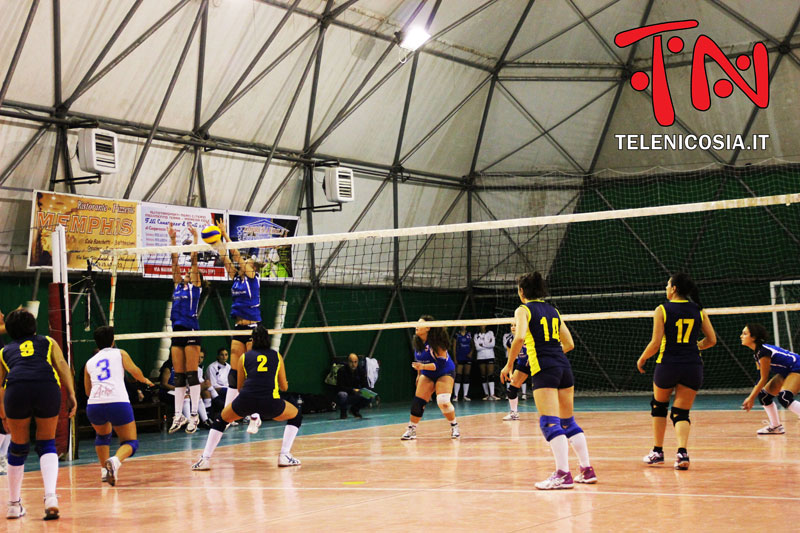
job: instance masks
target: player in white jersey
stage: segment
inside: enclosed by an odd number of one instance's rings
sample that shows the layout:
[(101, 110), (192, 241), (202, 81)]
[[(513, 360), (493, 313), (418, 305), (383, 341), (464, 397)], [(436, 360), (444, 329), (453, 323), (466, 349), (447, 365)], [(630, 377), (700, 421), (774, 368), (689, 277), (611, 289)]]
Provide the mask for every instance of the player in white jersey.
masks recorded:
[[(94, 338), (99, 350), (86, 364), (84, 372), (84, 386), (88, 397), (87, 408), (87, 416), (96, 432), (95, 447), (99, 461), (105, 470), (103, 480), (114, 486), (116, 482), (119, 469), (123, 461), (134, 454), (138, 448), (137, 431), (124, 380), (125, 371), (129, 372), (137, 381), (153, 386), (131, 359), (127, 352), (114, 347), (114, 331), (112, 327), (103, 326), (94, 330)], [(110, 446), (112, 435), (112, 426), (120, 441), (120, 446), (115, 455), (110, 458)]]

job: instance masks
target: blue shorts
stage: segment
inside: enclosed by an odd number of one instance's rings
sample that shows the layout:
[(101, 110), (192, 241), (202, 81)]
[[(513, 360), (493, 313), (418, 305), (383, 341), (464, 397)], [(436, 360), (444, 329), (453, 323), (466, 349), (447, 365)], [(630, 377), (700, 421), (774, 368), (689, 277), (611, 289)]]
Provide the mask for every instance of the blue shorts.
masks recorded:
[(134, 421), (134, 417), (132, 408), (130, 402), (117, 402), (113, 403), (109, 403), (91, 404), (87, 405), (86, 414), (91, 424), (96, 425), (103, 425), (110, 422), (112, 426), (116, 427), (124, 425)]
[(523, 361), (518, 358), (514, 363), (514, 370), (517, 370), (530, 376), (531, 371), (527, 357)]
[(13, 419), (24, 419), (32, 417), (41, 418), (51, 418), (59, 415), (61, 404), (61, 390), (58, 384), (53, 381), (44, 382), (36, 381), (20, 381), (6, 384), (4, 403), (7, 417)]
[(439, 378), (447, 376), (455, 378), (455, 364), (452, 359), (448, 359), (441, 367), (437, 365), (437, 370), (422, 370), (420, 373), (430, 379), (431, 381), (436, 382)]
[(270, 420), (280, 415), (284, 412), (286, 403), (283, 399), (252, 395), (247, 393), (247, 391), (243, 391), (235, 398), (231, 404), (233, 411), (238, 415), (244, 417), (257, 412), (263, 420)]
[(701, 388), (703, 381), (703, 364), (657, 363), (654, 373), (653, 381), (656, 386), (663, 389), (671, 389), (680, 384), (696, 391)]
[(467, 356), (462, 356), (464, 357), (457, 357), (456, 360), (457, 364), (470, 364), (474, 361)]
[(240, 342), (246, 345), (247, 343), (252, 341), (252, 337), (254, 329), (261, 323), (255, 323), (251, 324), (239, 324), (235, 325), (233, 329), (247, 332), (243, 335), (232, 336), (232, 340)]
[[(200, 337), (192, 336), (188, 337), (173, 337), (172, 340), (171, 346), (175, 347), (198, 346), (200, 345)], [(176, 325), (172, 327), (174, 332), (185, 331), (195, 331), (190, 328), (180, 325)]]
[(532, 390), (544, 388), (566, 389), (574, 386), (574, 378), (570, 366), (555, 366), (542, 369), (532, 376)]

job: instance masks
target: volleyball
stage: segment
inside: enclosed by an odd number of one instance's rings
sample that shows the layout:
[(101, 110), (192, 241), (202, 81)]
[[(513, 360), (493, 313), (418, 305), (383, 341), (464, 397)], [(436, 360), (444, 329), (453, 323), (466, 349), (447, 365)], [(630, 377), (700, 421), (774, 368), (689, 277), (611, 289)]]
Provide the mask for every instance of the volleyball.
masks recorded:
[(209, 244), (213, 244), (221, 240), (221, 232), (219, 228), (215, 225), (209, 225), (202, 230), (201, 235), (203, 241)]

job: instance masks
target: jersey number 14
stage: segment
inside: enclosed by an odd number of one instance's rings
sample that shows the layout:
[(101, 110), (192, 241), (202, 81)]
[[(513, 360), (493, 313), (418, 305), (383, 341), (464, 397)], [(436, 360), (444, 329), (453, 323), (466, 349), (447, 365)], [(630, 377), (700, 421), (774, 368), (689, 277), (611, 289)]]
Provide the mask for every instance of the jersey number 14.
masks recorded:
[[(552, 336), (553, 340), (560, 342), (560, 336), (559, 319), (554, 317), (552, 320)], [(551, 336), (548, 330), (548, 325), (546, 317), (542, 317), (540, 321), (543, 329), (544, 338), (545, 342), (549, 341)]]

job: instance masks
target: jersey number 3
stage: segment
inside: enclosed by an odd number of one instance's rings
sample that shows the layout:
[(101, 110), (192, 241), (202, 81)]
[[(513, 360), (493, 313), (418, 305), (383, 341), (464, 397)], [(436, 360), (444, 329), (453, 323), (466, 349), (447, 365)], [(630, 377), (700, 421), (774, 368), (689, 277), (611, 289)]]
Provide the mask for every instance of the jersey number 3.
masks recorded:
[(268, 359), (266, 355), (258, 355), (257, 360), (259, 363), (257, 370), (259, 372), (267, 372), (268, 370), (267, 365)]
[[(676, 326), (678, 330), (677, 337), (677, 343), (688, 343), (690, 336), (695, 320), (693, 319), (681, 319), (676, 322)], [(683, 335), (683, 331), (684, 326), (686, 327), (686, 331)]]
[[(554, 317), (552, 320), (552, 336), (553, 340), (560, 342), (560, 336), (559, 319)], [(543, 328), (544, 338), (545, 342), (549, 341), (551, 336), (548, 330), (547, 317), (542, 317), (540, 321)]]

